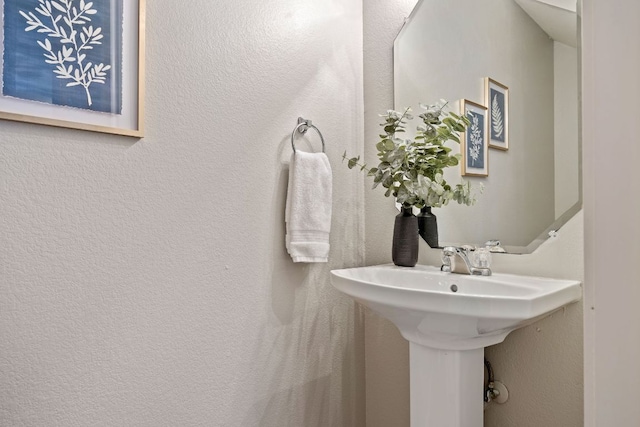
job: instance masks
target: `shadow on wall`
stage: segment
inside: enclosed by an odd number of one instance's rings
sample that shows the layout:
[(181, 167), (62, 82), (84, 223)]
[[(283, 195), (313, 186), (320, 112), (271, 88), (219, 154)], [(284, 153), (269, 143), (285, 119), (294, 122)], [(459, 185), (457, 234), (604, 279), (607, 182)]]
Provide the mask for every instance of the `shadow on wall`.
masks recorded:
[[(363, 388), (358, 385), (364, 382), (364, 337), (362, 333), (363, 315), (360, 307), (354, 304), (343, 304), (333, 305), (330, 298), (318, 299), (304, 288), (296, 293), (296, 316), (291, 324), (279, 326), (277, 336), (273, 342), (261, 341), (256, 344), (255, 353), (262, 363), (254, 369), (254, 373), (260, 376), (260, 399), (250, 406), (241, 426), (272, 427), (364, 427), (364, 401)], [(320, 287), (318, 295), (328, 291)], [(307, 288), (310, 281), (300, 286)]]
[[(265, 308), (266, 315), (259, 327), (258, 340), (250, 344), (253, 366), (243, 368), (235, 381), (251, 385), (237, 390), (254, 389), (253, 395), (235, 394), (232, 408), (248, 408), (242, 419), (241, 426), (272, 427), (364, 427), (364, 345), (362, 309), (331, 286), (329, 274), (333, 263), (294, 263), (286, 251), (284, 215), (288, 180), (288, 166), (291, 149), (289, 136), (280, 141), (275, 169), (279, 171), (273, 197), (271, 239), (271, 253), (266, 256), (270, 263), (270, 297)], [(340, 263), (341, 249), (337, 248), (333, 253)], [(296, 146), (307, 150), (304, 140), (299, 140)]]
[(289, 136), (279, 142), (277, 161), (275, 167), (279, 172), (275, 193), (272, 198), (274, 212), (272, 216), (274, 220), (271, 236), (271, 241), (273, 245), (271, 258), (272, 262), (271, 284), (272, 288), (271, 299), (273, 312), (282, 324), (289, 324), (293, 321), (296, 291), (304, 281), (309, 274), (310, 265), (305, 263), (293, 263), (285, 248), (285, 211), (288, 183), (290, 154), (292, 150)]
[(242, 426), (286, 427), (321, 427), (341, 425), (332, 419), (330, 398), (331, 376), (327, 375), (296, 387), (273, 393), (264, 401), (260, 401), (250, 408)]

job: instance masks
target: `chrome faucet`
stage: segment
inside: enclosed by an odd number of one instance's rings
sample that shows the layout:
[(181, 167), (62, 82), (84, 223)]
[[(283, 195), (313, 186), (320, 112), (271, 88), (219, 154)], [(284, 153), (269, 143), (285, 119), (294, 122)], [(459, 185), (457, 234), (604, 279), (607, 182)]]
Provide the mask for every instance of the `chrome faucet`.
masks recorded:
[(476, 267), (470, 259), (468, 250), (464, 248), (452, 246), (443, 247), (442, 258), (443, 265), (441, 267), (441, 271), (470, 275), (474, 275), (491, 276), (491, 269), (487, 267)]

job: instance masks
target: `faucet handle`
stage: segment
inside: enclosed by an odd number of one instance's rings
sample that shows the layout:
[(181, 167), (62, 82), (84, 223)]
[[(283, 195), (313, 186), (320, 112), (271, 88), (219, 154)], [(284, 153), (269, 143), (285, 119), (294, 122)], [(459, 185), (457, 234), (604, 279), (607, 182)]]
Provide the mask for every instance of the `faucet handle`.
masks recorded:
[(441, 261), (442, 259), (441, 271), (446, 272), (452, 272), (452, 258), (457, 254), (457, 248), (453, 246), (447, 246), (443, 248), (442, 252)]
[(475, 267), (482, 268), (490, 268), (491, 260), (491, 254), (490, 249), (485, 247), (486, 248), (478, 248), (475, 252), (473, 259), (473, 263)]
[(442, 251), (443, 252), (443, 256), (450, 256), (456, 254), (459, 250), (460, 248), (453, 246), (445, 246)]

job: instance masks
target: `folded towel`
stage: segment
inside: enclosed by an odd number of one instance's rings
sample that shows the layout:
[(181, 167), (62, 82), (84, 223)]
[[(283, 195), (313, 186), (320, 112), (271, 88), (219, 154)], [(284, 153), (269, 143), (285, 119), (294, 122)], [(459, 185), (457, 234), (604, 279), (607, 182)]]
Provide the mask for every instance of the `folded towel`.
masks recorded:
[(329, 238), (332, 210), (332, 173), (328, 158), (324, 153), (312, 153), (298, 151), (291, 155), (285, 217), (286, 227), (286, 247), (294, 262), (327, 262), (330, 248)]

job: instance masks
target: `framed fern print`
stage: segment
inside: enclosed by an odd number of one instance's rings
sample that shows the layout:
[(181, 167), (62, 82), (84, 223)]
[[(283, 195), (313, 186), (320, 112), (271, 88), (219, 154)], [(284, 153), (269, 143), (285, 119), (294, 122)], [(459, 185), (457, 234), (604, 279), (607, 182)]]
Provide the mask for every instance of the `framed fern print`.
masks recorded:
[(144, 28), (145, 0), (0, 0), (3, 18), (0, 38), (2, 53), (0, 107), (0, 118), (18, 121), (137, 137), (143, 137), (144, 59)]
[(487, 77), (485, 80), (485, 103), (489, 112), (489, 147), (507, 151), (509, 147), (509, 129), (508, 125), (509, 97), (509, 90), (507, 86)]
[(461, 110), (460, 114), (465, 116), (469, 119), (470, 123), (463, 135), (461, 139), (461, 148), (462, 158), (461, 160), (462, 176), (475, 176), (484, 177), (488, 176), (489, 171), (488, 166), (488, 147), (487, 143), (488, 133), (488, 112), (485, 106), (464, 99), (460, 101)]

